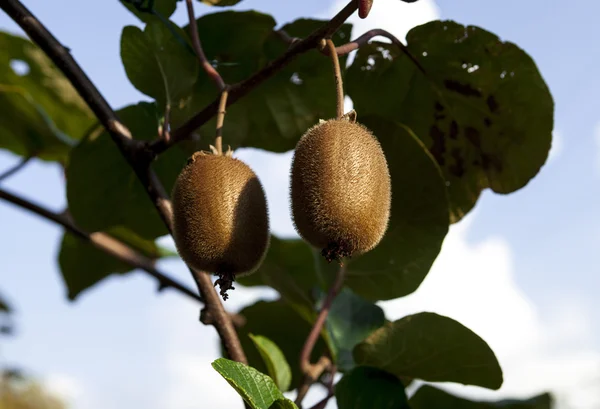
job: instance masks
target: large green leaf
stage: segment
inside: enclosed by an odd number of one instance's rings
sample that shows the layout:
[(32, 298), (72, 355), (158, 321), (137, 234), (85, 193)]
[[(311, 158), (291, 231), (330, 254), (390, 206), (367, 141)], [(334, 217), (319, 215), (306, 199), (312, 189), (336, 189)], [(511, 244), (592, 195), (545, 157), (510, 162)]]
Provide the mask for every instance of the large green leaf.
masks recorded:
[(70, 139), (59, 130), (39, 105), (34, 102), (29, 94), (19, 87), (0, 85), (0, 111), (3, 115), (0, 119), (0, 147), (25, 157), (38, 157), (42, 159), (59, 161), (64, 163), (68, 157), (68, 153), (75, 141)]
[[(299, 369), (299, 359), (302, 348), (311, 328), (311, 323), (307, 322), (300, 314), (287, 304), (281, 301), (268, 302), (260, 301), (239, 311), (246, 320), (245, 325), (237, 330), (243, 348), (247, 355), (248, 361), (251, 366), (266, 374), (268, 369), (248, 334), (259, 334), (268, 338), (278, 346), (289, 363), (292, 371), (292, 381), (289, 389), (294, 389), (301, 383), (303, 376)], [(311, 355), (312, 362), (316, 362), (326, 350), (326, 345), (323, 339), (319, 339)]]
[(423, 312), (405, 317), (392, 323), (387, 324), (375, 332), (363, 342), (354, 348), (354, 358), (357, 364), (376, 367), (400, 377), (408, 377), (434, 382), (454, 382), (494, 389), (499, 389), (503, 381), (502, 371), (493, 352), (484, 340), (463, 325), (447, 317), (427, 312)]
[(272, 379), (268, 376), (247, 365), (223, 358), (219, 358), (212, 363), (213, 368), (222, 375), (252, 409), (269, 409), (274, 402), (278, 400), (285, 400), (285, 398)]
[(409, 409), (409, 407), (404, 387), (400, 380), (394, 376), (386, 372), (376, 368), (360, 366), (345, 374), (335, 387), (335, 396), (337, 400), (337, 405), (339, 409), (378, 409), (382, 408), (391, 409)]
[(334, 300), (328, 315), (326, 323), (326, 328), (335, 351), (336, 357), (336, 363), (339, 370), (344, 371), (352, 369), (355, 366), (352, 354), (352, 349), (385, 323), (385, 316), (383, 310), (378, 306), (359, 297), (350, 290), (346, 288), (341, 291)]
[(262, 264), (254, 274), (237, 279), (244, 286), (267, 285), (277, 290), (286, 301), (291, 304), (307, 318), (313, 317), (315, 301), (312, 295), (312, 290), (319, 284), (317, 278), (315, 264), (313, 260), (313, 250), (302, 240), (290, 240), (280, 239), (275, 236), (271, 236), (270, 245), (266, 256)]
[[(95, 122), (94, 116), (85, 103), (64, 75), (38, 47), (27, 39), (0, 31), (0, 86), (4, 91), (12, 89), (20, 95), (1, 96), (0, 106), (2, 114), (0, 125), (4, 130), (25, 132), (21, 137), (27, 141), (17, 145), (11, 135), (0, 135), (0, 148), (7, 148), (18, 154), (25, 155), (36, 153), (40, 158), (51, 160), (63, 159), (69, 145), (57, 140), (58, 135), (65, 135), (72, 139), (80, 139)], [(56, 134), (49, 138), (47, 127), (52, 123)], [(39, 141), (43, 141), (42, 151), (38, 151)], [(22, 123), (29, 120), (34, 120), (32, 124)], [(32, 136), (37, 132), (41, 133), (36, 137)], [(38, 142), (32, 142), (33, 137)], [(32, 113), (34, 108), (37, 114)]]
[[(67, 297), (73, 301), (80, 293), (96, 284), (105, 278), (116, 273), (122, 274), (132, 271), (133, 267), (98, 249), (93, 245), (74, 236), (70, 233), (66, 232), (63, 237), (61, 247), (58, 258), (63, 280), (67, 289)], [(124, 227), (114, 227), (105, 233), (119, 240), (152, 259), (161, 257), (161, 251), (154, 242), (143, 239)]]
[(291, 369), (283, 353), (276, 344), (264, 336), (249, 334), (267, 367), (268, 373), (275, 382), (278, 387), (284, 391), (288, 389), (291, 383)]
[(532, 58), (515, 44), (501, 41), (494, 34), (475, 26), (464, 26), (451, 21), (434, 21), (414, 28), (407, 35), (407, 48), (428, 74), (423, 74), (410, 59), (395, 46), (376, 42), (361, 48), (347, 74), (347, 90), (359, 114), (375, 113), (400, 122), (410, 127), (429, 149), (441, 167), (448, 182), (452, 222), (458, 221), (474, 206), (482, 190), (488, 187), (498, 193), (509, 193), (519, 189), (535, 176), (546, 159), (550, 148), (554, 106), (552, 97)]
[[(373, 131), (379, 140), (386, 156), (392, 180), (392, 210), (387, 232), (382, 241), (376, 248), (362, 256), (348, 260), (346, 285), (357, 294), (369, 300), (387, 300), (407, 295), (416, 290), (426, 276), (439, 252), (449, 224), (447, 195), (440, 169), (422, 143), (406, 128), (390, 120), (374, 115), (361, 117), (359, 112), (359, 120)], [(297, 306), (312, 308), (311, 290), (315, 287), (331, 281), (335, 275), (336, 265), (328, 265), (309, 245), (300, 240), (284, 240), (273, 238), (265, 260), (255, 275), (239, 280), (244, 285), (268, 285), (279, 291), (284, 298)]]
[[(78, 226), (88, 231), (102, 231), (114, 226), (125, 226), (146, 239), (152, 239), (167, 234), (167, 230), (134, 172), (107, 133), (99, 130), (92, 133), (72, 150), (67, 171), (67, 198), (70, 211)], [(154, 139), (158, 133), (159, 113), (154, 104), (140, 103), (121, 109), (117, 113), (124, 124), (129, 128), (136, 139), (147, 140)], [(179, 172), (184, 165), (188, 155), (178, 147), (174, 147), (160, 157), (152, 166), (169, 192)]]
[(190, 95), (198, 76), (199, 66), (197, 58), (185, 45), (179, 42), (188, 36), (178, 27), (173, 25), (172, 29), (180, 33), (177, 39), (162, 21), (156, 19), (148, 22), (144, 31), (134, 26), (128, 26), (123, 29), (121, 40), (121, 58), (127, 75), (132, 84), (143, 93), (156, 99), (160, 107), (171, 106), (177, 106), (183, 102), (184, 98)]
[[(142, 7), (146, 6), (145, 11), (141, 11), (132, 4), (131, 3), (138, 0), (120, 0), (121, 4), (122, 4), (131, 12), (142, 21), (146, 23), (155, 19), (155, 17), (150, 9), (146, 10), (150, 0), (140, 0)], [(173, 14), (176, 9), (177, 3), (178, 0), (154, 0), (154, 5), (153, 9), (158, 13), (160, 13), (163, 17), (167, 18)]]
[(531, 398), (523, 400), (513, 399), (506, 399), (494, 402), (486, 401), (474, 401), (454, 396), (440, 389), (427, 385), (422, 385), (409, 401), (411, 409), (551, 409), (553, 400), (549, 393), (544, 393)]
[[(228, 108), (223, 131), (223, 141), (234, 148), (248, 146), (278, 152), (284, 152), (293, 149), (301, 135), (320, 119), (330, 118), (335, 115), (335, 86), (330, 60), (315, 49), (297, 58), (283, 69)], [(214, 63), (227, 83), (233, 83), (246, 79), (268, 63), (286, 52), (288, 45), (273, 32), (275, 22), (272, 17), (254, 12), (238, 12), (229, 11), (202, 16), (197, 22), (199, 33), (208, 59)], [(201, 73), (191, 98), (186, 105), (173, 112), (172, 120), (175, 127), (217, 98), (217, 90), (205, 74)], [(304, 37), (326, 22), (322, 21), (301, 19), (282, 27), (292, 36)], [(198, 130), (200, 135), (207, 142), (214, 137), (216, 123), (214, 118)], [(348, 40), (351, 26), (345, 24), (334, 36), (334, 41), (342, 43)]]

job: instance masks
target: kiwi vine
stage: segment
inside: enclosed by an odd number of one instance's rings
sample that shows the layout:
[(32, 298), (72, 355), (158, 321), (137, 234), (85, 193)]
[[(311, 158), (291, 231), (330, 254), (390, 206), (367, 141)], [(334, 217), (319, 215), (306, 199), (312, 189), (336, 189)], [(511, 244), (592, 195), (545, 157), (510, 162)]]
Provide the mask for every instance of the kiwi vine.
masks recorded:
[[(449, 373), (447, 381), (498, 389), (502, 383), (501, 367), (489, 346), (474, 333), (447, 317), (428, 325), (432, 338), (454, 342), (438, 332), (447, 325), (462, 336), (455, 343), (471, 342), (483, 363), (466, 360), (464, 366), (453, 372), (453, 368), (430, 372), (395, 372), (394, 364), (406, 371), (420, 360), (388, 364), (380, 357), (394, 340), (403, 354), (406, 339), (413, 339), (409, 330), (399, 343), (394, 337), (419, 320), (439, 320), (427, 313), (388, 323), (376, 301), (395, 297), (372, 295), (371, 281), (362, 280), (363, 288), (348, 285), (365, 275), (365, 262), (354, 271), (352, 266), (380, 250), (391, 253), (390, 234), (401, 243), (409, 242), (400, 229), (418, 229), (410, 223), (429, 223), (427, 216), (393, 223), (392, 207), (403, 209), (404, 191), (421, 193), (398, 172), (399, 165), (389, 160), (398, 140), (417, 153), (415, 162), (421, 161), (434, 182), (423, 188), (442, 192), (441, 224), (426, 233), (441, 236), (429, 249), (416, 248), (415, 253), (437, 253), (450, 223), (450, 195), (443, 165), (424, 139), (420, 140), (402, 120), (378, 116), (364, 104), (345, 113), (344, 72), (348, 91), (352, 95), (350, 71), (340, 63), (340, 57), (364, 47), (370, 53), (365, 60), (386, 64), (403, 64), (401, 71), (418, 77), (437, 97), (442, 94), (425, 58), (429, 51), (407, 46), (384, 29), (371, 30), (342, 45), (333, 43), (336, 35), (353, 13), (367, 19), (374, 0), (350, 0), (337, 14), (303, 36), (294, 37), (296, 27), (273, 29), (268, 51), (286, 49), (239, 82), (230, 82), (226, 71), (229, 55), (216, 62), (204, 50), (196, 15), (193, 0), (186, 0), (188, 34), (157, 9), (168, 3), (175, 7), (179, 1), (121, 0), (135, 15), (155, 18), (184, 52), (193, 53), (194, 67), (213, 84), (218, 96), (203, 108), (182, 116), (169, 94), (153, 103), (161, 118), (152, 140), (140, 139), (117, 114), (61, 42), (18, 0), (0, 0), (0, 6), (47, 56), (89, 108), (139, 182), (175, 244), (177, 253), (189, 270), (197, 289), (190, 289), (155, 267), (156, 257), (147, 256), (133, 244), (106, 232), (82, 229), (68, 210), (60, 215), (0, 188), (0, 198), (63, 226), (72, 236), (126, 265), (140, 269), (159, 282), (159, 290), (172, 289), (202, 304), (201, 322), (216, 328), (226, 359), (212, 364), (232, 385), (251, 409), (301, 408), (309, 389), (320, 383), (328, 389), (325, 397), (310, 409), (323, 409), (331, 399), (348, 394), (356, 403), (362, 399), (355, 390), (344, 390), (345, 382), (367, 383), (380, 378), (394, 385), (388, 402), (403, 401), (394, 407), (422, 409), (415, 403), (411, 406), (404, 387), (414, 379), (437, 381), (438, 373)], [(270, 248), (282, 242), (271, 235), (268, 203), (264, 188), (253, 168), (233, 155), (238, 142), (227, 122), (237, 114), (225, 115), (228, 107), (242, 100), (260, 86), (291, 66), (296, 59), (315, 56), (324, 60), (329, 59), (334, 80), (328, 97), (335, 94), (335, 107), (314, 109), (335, 117), (317, 117), (312, 113), (299, 121), (303, 131), (294, 136), (288, 196), (292, 221), (300, 240), (284, 242), (284, 246), (303, 246), (316, 254), (313, 268), (326, 271), (328, 287), (314, 282), (308, 291), (304, 278), (294, 277), (296, 267), (275, 262)], [(286, 367), (288, 357), (275, 345), (255, 344), (267, 368), (262, 375), (249, 365), (256, 362), (241, 337), (251, 335), (246, 318), (238, 319), (224, 308), (224, 302), (235, 295), (234, 283), (249, 283), (268, 285), (280, 292), (282, 304), (272, 306), (299, 319), (297, 327), (308, 326), (302, 347), (294, 346), (294, 370)], [(183, 160), (169, 192), (153, 166), (176, 145), (195, 147)], [(409, 260), (388, 283), (392, 288), (421, 266), (416, 258)], [(259, 405), (248, 379), (258, 379), (274, 401)], [(195, 136), (214, 117), (214, 146)], [(1, 182), (24, 168), (36, 153), (0, 175)], [(373, 316), (367, 325), (349, 314), (366, 311)], [(374, 270), (388, 271), (396, 260), (392, 254), (382, 267), (381, 262)], [(342, 315), (345, 320), (341, 337), (331, 328)], [(282, 395), (287, 390), (297, 391), (293, 402)], [(373, 42), (375, 36), (387, 38), (391, 43)], [(185, 105), (192, 97), (178, 97), (179, 105)], [(242, 381), (231, 374), (238, 370), (246, 376)], [(343, 380), (335, 384), (333, 376), (342, 372)], [(432, 356), (447, 347), (437, 344)], [(340, 315), (339, 306), (351, 302)], [(170, 52), (164, 46), (152, 52)], [(343, 342), (356, 338), (350, 347)], [(359, 371), (377, 371), (374, 376)], [(448, 102), (441, 98), (436, 107)], [(356, 382), (351, 376), (365, 377)], [(418, 327), (412, 334), (422, 335)]]

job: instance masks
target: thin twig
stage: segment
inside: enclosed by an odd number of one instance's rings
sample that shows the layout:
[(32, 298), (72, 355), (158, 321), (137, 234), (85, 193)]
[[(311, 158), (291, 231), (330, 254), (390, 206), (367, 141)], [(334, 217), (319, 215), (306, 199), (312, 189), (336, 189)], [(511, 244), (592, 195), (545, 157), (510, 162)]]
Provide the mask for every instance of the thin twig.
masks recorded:
[[(172, 211), (170, 202), (163, 187), (155, 173), (150, 168), (150, 163), (155, 156), (154, 152), (145, 148), (145, 143), (131, 139), (131, 134), (118, 120), (113, 110), (66, 50), (57, 40), (29, 10), (18, 0), (0, 0), (0, 6), (30, 37), (46, 54), (66, 76), (77, 91), (91, 108), (102, 124), (109, 132), (113, 140), (138, 177), (158, 211), (163, 221), (172, 233)], [(214, 325), (230, 357), (239, 362), (248, 363), (236, 332), (230, 319), (221, 302), (208, 274), (201, 272), (190, 270), (196, 282), (202, 298), (214, 317)]]
[[(230, 106), (266, 80), (270, 78), (290, 63), (295, 57), (312, 49), (318, 46), (321, 39), (329, 37), (338, 30), (341, 25), (355, 12), (358, 6), (358, 0), (351, 0), (341, 11), (328, 22), (304, 39), (295, 43), (281, 56), (268, 64), (254, 75), (247, 79), (230, 87), (227, 106)], [(150, 144), (150, 149), (156, 154), (162, 153), (172, 145), (187, 138), (192, 132), (206, 123), (217, 113), (220, 99), (219, 97), (178, 128), (171, 133), (171, 142), (167, 143), (162, 140), (157, 140)]]
[(78, 227), (65, 215), (55, 213), (36, 204), (28, 200), (8, 192), (0, 188), (0, 198), (54, 222), (62, 226), (72, 234), (83, 241), (88, 242), (100, 250), (135, 268), (141, 269), (159, 281), (161, 287), (166, 288), (170, 287), (195, 300), (202, 302), (201, 297), (190, 289), (170, 278), (156, 269), (152, 260), (144, 256), (122, 242), (105, 233), (100, 232), (88, 233)]
[(25, 157), (15, 165), (7, 170), (1, 174), (0, 175), (0, 182), (1, 182), (8, 178), (19, 171), (27, 165), (32, 158), (30, 155), (29, 157)]
[(302, 401), (306, 395), (313, 384), (317, 381), (324, 371), (328, 370), (332, 366), (332, 362), (327, 356), (323, 355), (319, 359), (316, 364), (310, 364), (308, 371), (304, 376), (303, 382), (298, 389), (297, 396), (295, 402), (298, 406), (301, 406)]
[(325, 359), (331, 363), (328, 358), (323, 356), (316, 365), (310, 362), (310, 356), (320, 335), (326, 320), (333, 301), (341, 289), (344, 281), (346, 269), (345, 263), (342, 263), (339, 268), (334, 282), (324, 300), (316, 320), (306, 340), (300, 355), (300, 368), (305, 377), (304, 385), (299, 389), (298, 396), (296, 400), (296, 404), (300, 404), (310, 385), (316, 381), (323, 371), (330, 367), (325, 365)]
[[(398, 47), (417, 67), (425, 75), (426, 71), (417, 59), (399, 39), (387, 31), (382, 29), (374, 29), (368, 31), (354, 40), (336, 48), (338, 56), (346, 55), (355, 50), (368, 43), (373, 37), (380, 36), (384, 37), (390, 40), (392, 44)], [(329, 55), (329, 50), (325, 49), (320, 51), (325, 55)]]
[(212, 81), (216, 84), (219, 91), (225, 90), (226, 84), (218, 72), (209, 62), (206, 57), (202, 48), (198, 32), (193, 3), (192, 0), (186, 0), (186, 3), (189, 21), (189, 28), (193, 47), (202, 67)]
[(228, 96), (228, 92), (227, 87), (222, 91), (220, 100), (218, 113), (217, 115), (216, 128), (215, 147), (218, 155), (222, 155), (223, 151), (222, 146), (222, 130), (224, 121), (224, 117), (226, 112), (226, 105)]
[(343, 83), (339, 60), (334, 43), (331, 39), (326, 39), (326, 47), (331, 58), (332, 63), (333, 67), (336, 87), (337, 103), (336, 101), (337, 115), (337, 119), (341, 119), (344, 114), (344, 96)]

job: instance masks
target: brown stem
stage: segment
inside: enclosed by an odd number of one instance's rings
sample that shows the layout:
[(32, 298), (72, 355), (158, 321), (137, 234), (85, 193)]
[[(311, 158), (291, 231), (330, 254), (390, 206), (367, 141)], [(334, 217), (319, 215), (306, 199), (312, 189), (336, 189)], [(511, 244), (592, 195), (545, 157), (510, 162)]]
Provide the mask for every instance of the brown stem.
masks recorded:
[(226, 87), (221, 94), (218, 113), (217, 116), (216, 126), (216, 130), (215, 147), (218, 155), (222, 155), (223, 151), (222, 146), (222, 130), (224, 121), (224, 117), (226, 112), (226, 106), (228, 95), (228, 91)]
[[(423, 74), (426, 74), (425, 70), (417, 59), (399, 39), (387, 31), (382, 29), (374, 29), (368, 31), (354, 40), (341, 46), (336, 47), (336, 51), (339, 56), (348, 54), (353, 51), (368, 43), (373, 37), (380, 36), (387, 38), (405, 54), (417, 67)], [(322, 49), (321, 52), (326, 55), (330, 54), (329, 49)]]
[(203, 51), (199, 37), (193, 4), (193, 0), (186, 0), (186, 3), (189, 21), (189, 28), (193, 47), (202, 67), (212, 81), (216, 84), (220, 92), (227, 86), (224, 81), (216, 69), (208, 61)]
[(326, 39), (326, 47), (328, 50), (328, 54), (330, 55), (333, 66), (336, 87), (337, 103), (336, 107), (337, 109), (337, 119), (341, 119), (344, 114), (344, 96), (343, 83), (339, 60), (334, 43), (331, 39)]
[(0, 188), (0, 198), (54, 222), (64, 227), (65, 229), (78, 238), (93, 245), (100, 250), (108, 254), (133, 267), (144, 271), (159, 281), (161, 287), (166, 288), (170, 287), (180, 292), (197, 301), (202, 301), (199, 295), (183, 285), (170, 278), (156, 269), (154, 266), (154, 262), (136, 251), (120, 241), (105, 233), (100, 232), (88, 233), (76, 226), (66, 215), (55, 213), (36, 204), (28, 200), (15, 195)]
[[(86, 102), (109, 133), (121, 152), (137, 175), (159, 213), (162, 219), (172, 232), (172, 214), (171, 205), (163, 186), (149, 166), (155, 155), (143, 142), (132, 139), (129, 131), (121, 123), (112, 109), (93, 84), (63, 46), (58, 41), (30, 11), (22, 5), (19, 0), (0, 0), (0, 6), (30, 37), (46, 54), (66, 76), (77, 91)], [(203, 272), (191, 271), (202, 297), (214, 318), (214, 325), (225, 346), (231, 359), (244, 363), (247, 361), (239, 339), (231, 321), (221, 302), (208, 274)]]
[(29, 157), (25, 157), (15, 165), (7, 170), (1, 174), (0, 175), (0, 182), (8, 178), (19, 171), (27, 165), (32, 158), (30, 155)]
[[(356, 11), (358, 4), (358, 0), (351, 0), (341, 11), (328, 22), (304, 39), (295, 43), (281, 56), (271, 62), (251, 77), (230, 87), (227, 105), (228, 107), (246, 95), (257, 86), (274, 75), (290, 63), (295, 57), (316, 47), (322, 39), (331, 36), (347, 19), (350, 15)], [(187, 138), (195, 130), (207, 122), (217, 113), (220, 100), (220, 96), (177, 129), (172, 132), (170, 144), (162, 140), (157, 140), (150, 145), (150, 149), (156, 154), (162, 153), (172, 145)]]
[[(308, 389), (318, 378), (322, 372), (330, 367), (331, 363), (328, 357), (323, 356), (316, 365), (310, 362), (310, 356), (321, 333), (333, 301), (341, 289), (345, 278), (346, 267), (343, 262), (338, 271), (334, 282), (329, 290), (320, 310), (316, 320), (306, 340), (300, 355), (300, 369), (305, 375), (305, 380), (303, 384), (299, 389), (298, 395), (296, 399), (296, 404), (300, 405), (302, 400)], [(330, 363), (325, 366), (326, 361)]]
[(324, 371), (328, 370), (332, 365), (331, 360), (326, 356), (321, 356), (319, 360), (316, 364), (310, 364), (310, 367), (304, 377), (303, 383), (300, 385), (295, 402), (298, 406), (301, 406), (302, 401), (306, 395), (312, 385), (317, 381)]

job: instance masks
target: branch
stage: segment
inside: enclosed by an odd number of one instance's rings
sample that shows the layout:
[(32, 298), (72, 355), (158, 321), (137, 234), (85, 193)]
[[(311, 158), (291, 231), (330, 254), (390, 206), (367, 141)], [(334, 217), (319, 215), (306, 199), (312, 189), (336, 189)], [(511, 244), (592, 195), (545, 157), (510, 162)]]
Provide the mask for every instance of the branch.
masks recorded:
[[(313, 48), (317, 47), (322, 39), (330, 36), (338, 30), (338, 29), (358, 7), (358, 0), (351, 0), (335, 17), (304, 39), (296, 42), (281, 56), (268, 64), (258, 72), (249, 78), (230, 87), (227, 106), (231, 105), (247, 94), (256, 87), (274, 75), (286, 66), (297, 56)], [(217, 113), (219, 104), (220, 96), (214, 100), (214, 101), (172, 133), (170, 141), (158, 140), (150, 144), (150, 149), (156, 154), (160, 154), (166, 150), (172, 145), (187, 138), (192, 132), (206, 123)]]
[(219, 91), (223, 91), (225, 89), (226, 85), (224, 81), (218, 72), (208, 61), (203, 51), (199, 37), (192, 0), (186, 0), (186, 3), (189, 21), (189, 28), (194, 50), (199, 60), (202, 67), (212, 81), (216, 84)]
[(90, 234), (77, 227), (67, 216), (53, 212), (4, 190), (0, 188), (0, 198), (58, 224), (81, 240), (90, 243), (100, 250), (135, 268), (140, 269), (158, 280), (162, 288), (172, 288), (193, 299), (202, 302), (202, 299), (195, 293), (183, 285), (170, 278), (156, 269), (152, 260), (144, 256), (125, 244), (105, 233), (99, 232)]
[(15, 165), (4, 172), (4, 173), (0, 174), (0, 182), (1, 182), (8, 178), (19, 171), (27, 165), (32, 158), (32, 156), (28, 156), (30, 157), (25, 157)]
[[(20, 0), (0, 0), (0, 6), (30, 37), (47, 55), (65, 75), (92, 110), (110, 134), (113, 140), (136, 174), (159, 213), (163, 221), (172, 233), (172, 213), (171, 204), (165, 191), (157, 176), (150, 168), (150, 163), (155, 157), (152, 151), (148, 150), (144, 142), (131, 139), (131, 133), (119, 121), (115, 113), (68, 52), (31, 12), (21, 4)], [(230, 357), (239, 362), (248, 363), (236, 332), (229, 316), (224, 309), (208, 274), (190, 269), (198, 287), (203, 300), (214, 318), (214, 325)]]
[[(345, 278), (346, 267), (343, 263), (339, 269), (336, 276), (335, 281), (331, 287), (324, 301), (320, 311), (311, 331), (306, 340), (300, 355), (300, 368), (305, 377), (304, 383), (299, 389), (298, 395), (296, 399), (296, 404), (300, 405), (302, 400), (308, 389), (318, 378), (324, 370), (328, 369), (331, 365), (331, 361), (327, 357), (323, 356), (316, 365), (310, 362), (310, 356), (321, 333), (333, 301), (341, 289)], [(327, 360), (328, 365), (325, 365)]]

